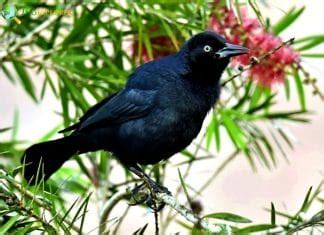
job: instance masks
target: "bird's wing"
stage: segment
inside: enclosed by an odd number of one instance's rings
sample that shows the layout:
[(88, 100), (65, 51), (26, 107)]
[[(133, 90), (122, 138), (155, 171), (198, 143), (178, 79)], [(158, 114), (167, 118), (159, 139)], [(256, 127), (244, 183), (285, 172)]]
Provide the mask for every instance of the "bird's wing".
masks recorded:
[[(60, 131), (60, 133), (73, 130), (79, 130), (95, 124), (103, 123), (112, 123), (121, 122), (140, 117), (146, 114), (152, 106), (156, 91), (151, 90), (158, 90), (171, 80), (178, 80), (179, 76), (183, 76), (188, 70), (184, 65), (175, 62), (173, 57), (168, 58), (164, 56), (164, 58), (144, 64), (139, 67), (131, 74), (124, 90), (103, 100), (91, 108), (81, 117), (79, 122), (65, 129)], [(171, 64), (170, 59), (173, 59)]]
[(112, 95), (105, 98), (90, 108), (89, 108), (79, 120), (80, 121), (72, 125), (67, 127), (67, 128), (61, 130), (57, 133), (64, 133), (73, 130), (78, 129), (83, 121), (84, 121), (92, 115), (99, 109), (104, 105), (111, 99), (119, 93), (114, 93), (116, 94), (112, 94)]
[(147, 114), (151, 109), (155, 100), (156, 91), (133, 89), (128, 90), (124, 90), (113, 97), (109, 99), (96, 110), (87, 115), (82, 117), (80, 123), (78, 130), (82, 130), (89, 127), (94, 126), (105, 124), (112, 124), (124, 122), (133, 119), (141, 117)]

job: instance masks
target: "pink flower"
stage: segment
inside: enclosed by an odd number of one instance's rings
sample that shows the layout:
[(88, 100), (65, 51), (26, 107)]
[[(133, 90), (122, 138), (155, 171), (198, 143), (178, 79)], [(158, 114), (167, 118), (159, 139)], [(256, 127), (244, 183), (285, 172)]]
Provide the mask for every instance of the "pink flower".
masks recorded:
[[(248, 55), (244, 55), (234, 58), (232, 65), (236, 66), (236, 65), (241, 64), (246, 65), (250, 63), (250, 56), (258, 57), (268, 52), (282, 43), (281, 39), (264, 30), (257, 19), (249, 17), (245, 8), (241, 9), (242, 24), (239, 24), (238, 20), (233, 11), (225, 7), (217, 7), (217, 14), (212, 15), (210, 21), (210, 29), (224, 35), (226, 39), (232, 43), (243, 44), (250, 49), (250, 53)], [(285, 46), (277, 51), (268, 58), (260, 62), (262, 63), (253, 66), (249, 71), (249, 77), (257, 81), (262, 86), (270, 87), (275, 84), (283, 82), (288, 68), (294, 63), (299, 60), (299, 54), (290, 47)]]

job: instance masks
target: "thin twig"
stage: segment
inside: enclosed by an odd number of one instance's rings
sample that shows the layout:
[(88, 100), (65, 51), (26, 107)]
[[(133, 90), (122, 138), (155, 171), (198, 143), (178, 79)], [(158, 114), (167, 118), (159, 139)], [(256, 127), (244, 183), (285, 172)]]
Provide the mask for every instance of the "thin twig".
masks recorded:
[(300, 63), (297, 63), (297, 69), (302, 72), (305, 78), (304, 83), (306, 84), (310, 84), (312, 86), (314, 95), (318, 95), (321, 99), (323, 102), (324, 100), (324, 94), (319, 87), (317, 83), (317, 79), (315, 78), (311, 78), (311, 76)]
[(236, 158), (239, 153), (239, 150), (236, 150), (231, 154), (225, 160), (216, 170), (209, 178), (209, 179), (196, 191), (200, 193), (206, 189), (210, 184), (225, 168), (230, 162)]
[[(52, 210), (49, 205), (45, 203), (41, 200), (36, 197), (35, 198), (35, 194), (29, 191), (25, 188), (24, 188), (18, 183), (13, 180), (11, 180), (7, 182), (11, 183), (9, 184), (18, 190), (23, 195), (32, 200), (33, 202), (34, 203), (41, 208), (43, 208), (49, 212), (50, 212), (51, 214)], [(78, 227), (73, 224), (71, 228), (75, 231), (79, 233), (80, 233), (80, 231)], [(70, 225), (72, 224), (66, 217), (64, 221), (64, 222)], [(62, 217), (61, 216), (57, 214), (58, 219), (62, 219)], [(0, 172), (4, 174), (6, 173), (4, 172)]]
[(158, 211), (156, 210), (154, 210), (155, 225), (155, 235), (159, 235), (159, 222)]
[(289, 40), (282, 42), (282, 43), (271, 50), (262, 55), (258, 57), (251, 57), (250, 59), (250, 63), (242, 68), (241, 67), (240, 72), (234, 75), (230, 78), (222, 83), (221, 86), (225, 86), (228, 82), (230, 82), (237, 77), (240, 76), (246, 71), (250, 69), (254, 66), (261, 63), (262, 61), (266, 59), (280, 49), (285, 46), (288, 46), (293, 44), (295, 38), (290, 38)]
[(112, 210), (117, 203), (125, 198), (129, 193), (130, 192), (126, 191), (120, 190), (122, 191), (117, 192), (104, 204), (100, 218), (99, 233), (99, 234), (103, 234), (105, 232), (106, 228), (106, 222)]
[(118, 232), (120, 227), (128, 212), (129, 212), (130, 206), (128, 206), (122, 215), (121, 217), (120, 215), (120, 217), (117, 224), (112, 232), (113, 235), (116, 235)]

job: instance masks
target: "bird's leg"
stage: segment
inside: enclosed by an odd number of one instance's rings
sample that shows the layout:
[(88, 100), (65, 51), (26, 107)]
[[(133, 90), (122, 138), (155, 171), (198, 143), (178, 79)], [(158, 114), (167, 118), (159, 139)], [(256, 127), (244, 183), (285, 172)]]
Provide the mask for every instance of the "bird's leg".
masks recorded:
[(135, 165), (136, 166), (130, 166), (129, 169), (132, 172), (142, 179), (152, 191), (154, 193), (166, 193), (170, 195), (171, 195), (171, 192), (165, 187), (161, 185), (160, 185), (151, 179), (139, 166)]
[[(170, 191), (165, 187), (162, 186), (158, 184), (149, 177), (139, 166), (135, 165), (136, 166), (130, 166), (129, 169), (132, 172), (142, 179), (147, 186), (150, 191), (151, 197), (146, 198), (146, 200), (142, 200), (143, 203), (145, 201), (149, 207), (156, 211), (157, 211), (161, 210), (164, 206), (164, 204), (163, 203), (159, 205), (157, 205), (156, 200), (155, 202), (157, 192), (158, 193), (166, 193), (170, 195), (171, 195)], [(140, 191), (139, 187), (141, 188), (144, 185), (139, 185), (141, 186), (136, 187), (133, 191), (135, 194)]]

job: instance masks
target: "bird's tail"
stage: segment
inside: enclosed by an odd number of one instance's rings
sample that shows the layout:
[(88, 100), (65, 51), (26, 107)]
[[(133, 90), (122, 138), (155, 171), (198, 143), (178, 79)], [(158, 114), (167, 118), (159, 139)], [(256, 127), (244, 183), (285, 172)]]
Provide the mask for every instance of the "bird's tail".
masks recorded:
[(46, 180), (57, 170), (62, 166), (64, 162), (68, 160), (73, 154), (81, 152), (82, 147), (82, 137), (74, 135), (51, 141), (40, 143), (33, 145), (26, 150), (23, 157), (21, 161), (24, 165), (24, 177), (30, 184), (34, 184), (42, 179)]

